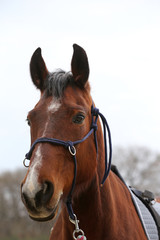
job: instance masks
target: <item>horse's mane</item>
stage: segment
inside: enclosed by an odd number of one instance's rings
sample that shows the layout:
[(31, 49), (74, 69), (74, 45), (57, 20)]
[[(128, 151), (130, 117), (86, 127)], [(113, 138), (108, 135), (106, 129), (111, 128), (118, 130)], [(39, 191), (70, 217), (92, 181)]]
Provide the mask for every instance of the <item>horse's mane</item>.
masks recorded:
[(60, 69), (59, 69), (54, 72), (49, 74), (48, 78), (46, 82), (46, 87), (45, 85), (46, 92), (48, 96), (53, 96), (57, 98), (60, 98), (62, 96), (63, 92), (67, 86), (68, 84), (72, 84), (74, 82), (73, 80), (73, 76), (71, 72), (65, 72), (64, 70)]

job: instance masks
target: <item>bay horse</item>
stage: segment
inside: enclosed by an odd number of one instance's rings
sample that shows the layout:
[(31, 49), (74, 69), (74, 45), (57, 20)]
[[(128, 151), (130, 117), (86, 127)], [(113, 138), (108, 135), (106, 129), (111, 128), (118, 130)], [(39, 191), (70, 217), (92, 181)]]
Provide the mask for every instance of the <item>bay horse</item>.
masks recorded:
[(111, 142), (110, 135), (107, 123), (102, 114), (97, 110), (90, 94), (89, 73), (89, 65), (87, 56), (85, 50), (74, 43), (73, 48), (74, 50), (71, 63), (71, 72), (66, 72), (60, 69), (52, 73), (48, 71), (45, 63), (42, 57), (40, 47), (35, 51), (31, 59), (30, 66), (31, 77), (34, 84), (40, 91), (41, 94), (40, 99), (34, 108), (29, 113), (27, 117), (27, 121), (30, 127), (31, 135), (31, 148), (26, 156), (30, 161), (27, 173), (21, 185), (21, 190), (22, 200), (28, 211), (29, 216), (34, 220), (39, 221), (47, 221), (54, 218), (54, 225), (51, 232), (50, 240), (68, 240), (72, 239), (91, 240), (146, 240), (147, 238), (133, 203), (130, 192), (126, 186), (117, 176), (112, 170), (110, 172), (111, 158), (107, 163), (106, 159), (111, 157), (111, 147), (109, 154), (107, 151), (100, 119), (101, 116), (106, 136), (105, 126), (107, 126), (108, 135), (107, 140)]

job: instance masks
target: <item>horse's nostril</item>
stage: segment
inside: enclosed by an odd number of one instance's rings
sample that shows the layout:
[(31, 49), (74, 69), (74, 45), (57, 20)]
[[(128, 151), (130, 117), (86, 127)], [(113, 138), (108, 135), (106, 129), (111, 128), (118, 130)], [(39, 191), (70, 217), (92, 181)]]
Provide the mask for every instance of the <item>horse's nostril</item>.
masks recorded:
[(43, 202), (46, 203), (50, 200), (53, 194), (54, 190), (53, 184), (51, 182), (47, 181), (44, 183), (43, 194)]
[(28, 208), (33, 211), (35, 211), (35, 207), (33, 199), (30, 198), (26, 195), (28, 194), (22, 193), (22, 200), (27, 207)]
[(47, 203), (48, 203), (52, 196), (54, 191), (54, 188), (52, 183), (48, 181), (45, 181), (42, 186), (43, 186), (41, 190), (38, 192), (37, 192), (35, 197), (36, 207), (39, 207), (46, 204)]

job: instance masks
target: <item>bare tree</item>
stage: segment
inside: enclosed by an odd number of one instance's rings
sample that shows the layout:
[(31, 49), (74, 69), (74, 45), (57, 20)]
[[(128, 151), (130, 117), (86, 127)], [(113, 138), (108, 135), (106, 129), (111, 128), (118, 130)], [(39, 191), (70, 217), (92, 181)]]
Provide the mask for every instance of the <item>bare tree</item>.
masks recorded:
[(154, 192), (155, 194), (160, 196), (160, 173), (159, 175), (160, 169), (160, 155), (144, 147), (131, 147), (126, 149), (121, 147), (116, 147), (115, 149), (114, 147), (113, 157), (113, 161), (115, 165), (117, 165), (123, 177), (127, 183), (129, 185), (139, 189), (140, 190), (149, 190)]

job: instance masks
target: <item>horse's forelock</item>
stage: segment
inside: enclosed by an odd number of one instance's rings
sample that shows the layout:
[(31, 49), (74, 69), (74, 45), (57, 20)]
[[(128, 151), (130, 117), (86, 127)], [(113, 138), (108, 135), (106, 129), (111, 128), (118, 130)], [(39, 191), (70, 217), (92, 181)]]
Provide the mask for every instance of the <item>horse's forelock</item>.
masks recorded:
[(74, 82), (73, 80), (73, 76), (71, 72), (66, 72), (60, 69), (58, 69), (58, 70), (50, 74), (46, 82), (46, 89), (47, 95), (51, 96), (51, 95), (57, 98), (60, 98), (62, 96), (63, 92), (67, 86), (69, 84)]

